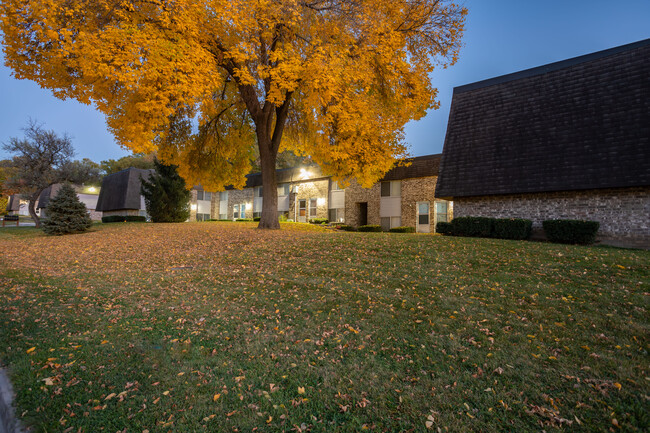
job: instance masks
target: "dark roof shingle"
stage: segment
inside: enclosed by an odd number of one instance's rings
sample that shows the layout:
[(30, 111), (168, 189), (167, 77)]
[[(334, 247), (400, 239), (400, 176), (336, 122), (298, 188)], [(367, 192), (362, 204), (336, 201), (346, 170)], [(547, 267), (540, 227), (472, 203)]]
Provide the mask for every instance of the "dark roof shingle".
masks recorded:
[(436, 193), (440, 197), (456, 197), (640, 186), (650, 185), (650, 39), (632, 44), (456, 88), (454, 93)]
[(97, 203), (96, 211), (111, 211), (129, 209), (140, 209), (140, 196), (141, 178), (148, 179), (154, 169), (142, 169), (131, 167), (118, 172), (104, 177)]

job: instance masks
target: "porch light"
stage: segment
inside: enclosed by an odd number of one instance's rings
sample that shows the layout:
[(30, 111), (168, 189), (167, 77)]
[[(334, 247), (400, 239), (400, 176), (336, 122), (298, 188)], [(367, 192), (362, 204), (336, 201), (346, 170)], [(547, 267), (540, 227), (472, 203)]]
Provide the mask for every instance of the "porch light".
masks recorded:
[(197, 208), (197, 204), (191, 204), (190, 208), (191, 208), (192, 211), (195, 211)]
[(252, 208), (252, 203), (246, 203), (246, 210), (251, 210)]
[(300, 171), (300, 175), (301, 179), (306, 179), (310, 177), (311, 175), (311, 173), (304, 168), (301, 168)]
[(318, 206), (322, 206), (325, 205), (326, 201), (326, 199), (324, 198), (318, 198), (317, 200), (317, 204)]

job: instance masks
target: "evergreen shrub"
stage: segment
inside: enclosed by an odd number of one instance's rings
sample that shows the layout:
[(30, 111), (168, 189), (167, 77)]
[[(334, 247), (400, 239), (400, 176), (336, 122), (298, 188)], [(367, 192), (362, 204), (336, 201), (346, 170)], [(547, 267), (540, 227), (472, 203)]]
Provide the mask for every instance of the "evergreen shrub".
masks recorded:
[(381, 226), (379, 225), (363, 225), (356, 229), (360, 232), (381, 232), (383, 231)]
[(42, 223), (42, 228), (45, 233), (51, 235), (59, 235), (86, 232), (92, 225), (92, 221), (89, 216), (86, 206), (79, 200), (75, 191), (70, 185), (64, 184), (55, 196), (51, 198), (47, 206), (47, 216)]
[(396, 233), (415, 233), (415, 229), (414, 227), (406, 226), (402, 226), (398, 227), (394, 227), (390, 229), (389, 228), (389, 232)]
[(573, 244), (581, 244), (585, 245), (592, 244), (595, 240), (599, 227), (599, 223), (595, 221), (560, 219), (543, 221), (543, 228), (547, 238), (550, 242)]

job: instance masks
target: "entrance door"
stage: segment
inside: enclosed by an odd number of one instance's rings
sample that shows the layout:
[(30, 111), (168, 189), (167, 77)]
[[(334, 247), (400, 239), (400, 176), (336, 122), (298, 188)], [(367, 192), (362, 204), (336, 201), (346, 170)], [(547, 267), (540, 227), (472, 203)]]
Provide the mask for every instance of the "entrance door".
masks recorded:
[(422, 233), (430, 233), (430, 206), (429, 202), (417, 202), (417, 232)]
[(298, 222), (307, 222), (307, 200), (305, 199), (300, 199), (298, 200), (299, 204), (298, 217)]
[(358, 203), (359, 213), (359, 226), (367, 225), (368, 223), (368, 205), (367, 201), (362, 203)]

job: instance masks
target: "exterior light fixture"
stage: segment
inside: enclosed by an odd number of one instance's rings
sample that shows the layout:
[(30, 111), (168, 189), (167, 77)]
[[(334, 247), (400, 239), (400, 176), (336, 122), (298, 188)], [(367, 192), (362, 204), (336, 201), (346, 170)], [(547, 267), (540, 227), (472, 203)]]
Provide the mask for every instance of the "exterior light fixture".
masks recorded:
[(326, 201), (326, 199), (324, 198), (318, 198), (317, 200), (317, 204), (318, 206), (322, 206), (325, 205)]
[(252, 208), (252, 203), (246, 203), (246, 210), (251, 210)]
[(300, 178), (302, 179), (306, 179), (311, 176), (311, 173), (304, 168), (301, 168), (300, 171)]
[(88, 188), (88, 191), (92, 193), (96, 192), (96, 188), (92, 186)]
[(191, 206), (190, 207), (192, 211), (198, 210), (197, 209), (197, 204), (191, 204)]

